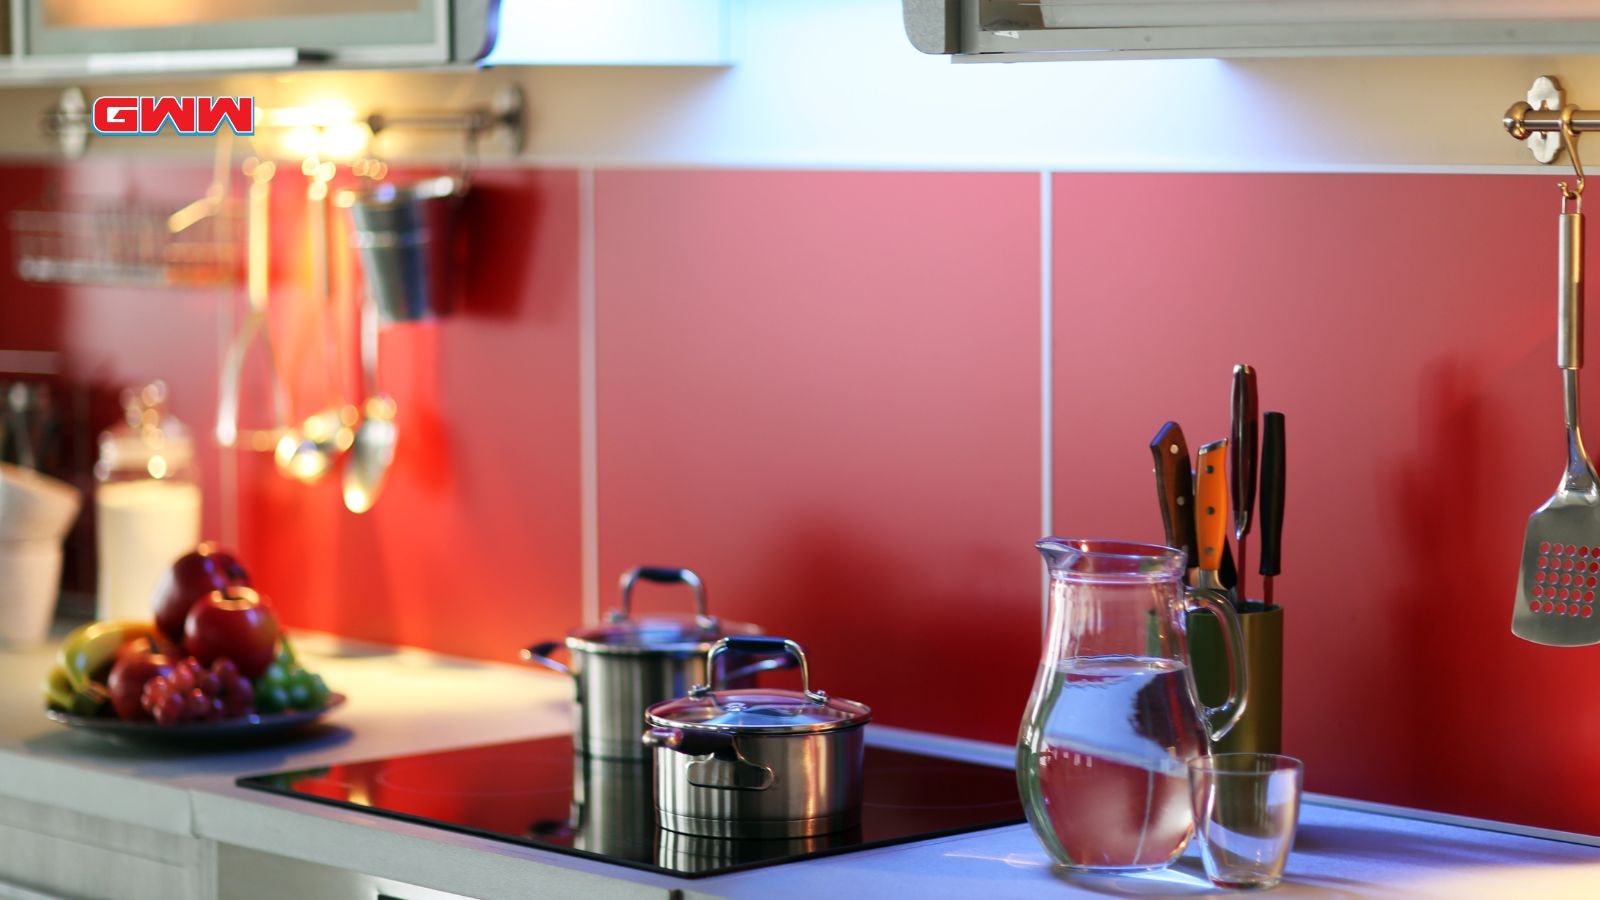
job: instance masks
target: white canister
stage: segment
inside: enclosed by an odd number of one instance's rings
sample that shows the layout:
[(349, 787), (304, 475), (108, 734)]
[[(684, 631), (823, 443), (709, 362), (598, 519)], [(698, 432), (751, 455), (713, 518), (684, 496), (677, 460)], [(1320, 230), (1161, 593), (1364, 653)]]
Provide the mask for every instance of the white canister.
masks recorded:
[(193, 442), (185, 428), (164, 409), (168, 390), (162, 382), (123, 392), (125, 421), (101, 434), (95, 499), (98, 558), (96, 615), (101, 619), (149, 618), (153, 594), (172, 563), (199, 544), (201, 525), (201, 491), (194, 462)]

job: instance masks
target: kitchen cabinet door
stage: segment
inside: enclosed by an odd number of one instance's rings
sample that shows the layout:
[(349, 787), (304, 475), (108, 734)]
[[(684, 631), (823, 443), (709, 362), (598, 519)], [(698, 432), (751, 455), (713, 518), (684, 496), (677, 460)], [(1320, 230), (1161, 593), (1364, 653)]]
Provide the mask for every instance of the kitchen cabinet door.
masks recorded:
[(1068, 60), (1119, 58), (1467, 54), (1588, 53), (1600, 46), (1600, 18), (1592, 4), (1577, 0), (1274, 0), (1026, 0), (903, 0), (908, 37), (923, 52), (955, 54), (963, 61)]

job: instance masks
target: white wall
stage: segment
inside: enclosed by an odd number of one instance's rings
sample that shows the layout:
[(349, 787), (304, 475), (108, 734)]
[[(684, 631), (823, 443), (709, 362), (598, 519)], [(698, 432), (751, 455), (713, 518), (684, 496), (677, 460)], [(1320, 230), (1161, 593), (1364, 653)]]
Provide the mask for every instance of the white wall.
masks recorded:
[[(902, 34), (899, 0), (739, 0), (738, 65), (730, 69), (545, 67), (470, 73), (325, 73), (88, 85), (90, 93), (248, 92), (266, 107), (338, 97), (359, 109), (401, 110), (479, 102), (496, 86), (514, 79), (527, 89), (534, 115), (526, 162), (616, 165), (1154, 170), (1479, 170), (1528, 165), (1525, 150), (1502, 132), (1498, 118), (1539, 73), (1562, 75), (1577, 102), (1600, 107), (1600, 57), (1542, 58), (1133, 61), (959, 65), (914, 51)], [(0, 154), (34, 156), (51, 152), (32, 126), (54, 95), (46, 88), (0, 91), (0, 116), (18, 126), (0, 134)], [(91, 152), (204, 154), (201, 139), (101, 139)], [(375, 148), (383, 154), (446, 157), (456, 152), (456, 143), (386, 140)]]

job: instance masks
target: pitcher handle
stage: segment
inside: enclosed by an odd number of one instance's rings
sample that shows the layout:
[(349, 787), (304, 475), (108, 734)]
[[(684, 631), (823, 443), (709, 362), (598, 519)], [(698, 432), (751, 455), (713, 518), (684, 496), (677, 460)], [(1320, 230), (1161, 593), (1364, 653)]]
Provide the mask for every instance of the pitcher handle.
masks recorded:
[(1186, 605), (1188, 609), (1209, 612), (1219, 620), (1227, 662), (1229, 693), (1226, 701), (1217, 707), (1201, 707), (1210, 741), (1214, 742), (1223, 738), (1234, 726), (1245, 710), (1248, 686), (1248, 667), (1243, 653), (1244, 643), (1241, 624), (1238, 615), (1224, 592), (1212, 589), (1196, 588), (1186, 592)]

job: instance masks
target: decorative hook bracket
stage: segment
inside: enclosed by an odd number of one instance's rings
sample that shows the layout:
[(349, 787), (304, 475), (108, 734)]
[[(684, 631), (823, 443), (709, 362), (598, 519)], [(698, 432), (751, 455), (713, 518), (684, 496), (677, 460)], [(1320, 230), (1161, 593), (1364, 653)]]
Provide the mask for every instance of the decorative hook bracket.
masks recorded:
[[(1525, 140), (1532, 155), (1537, 162), (1548, 165), (1554, 162), (1562, 148), (1562, 113), (1565, 103), (1564, 91), (1554, 75), (1537, 77), (1526, 94), (1526, 100), (1517, 102), (1506, 113), (1503, 123), (1510, 134), (1518, 140)], [(1555, 128), (1538, 128), (1530, 125), (1531, 113), (1552, 113), (1555, 117)]]

